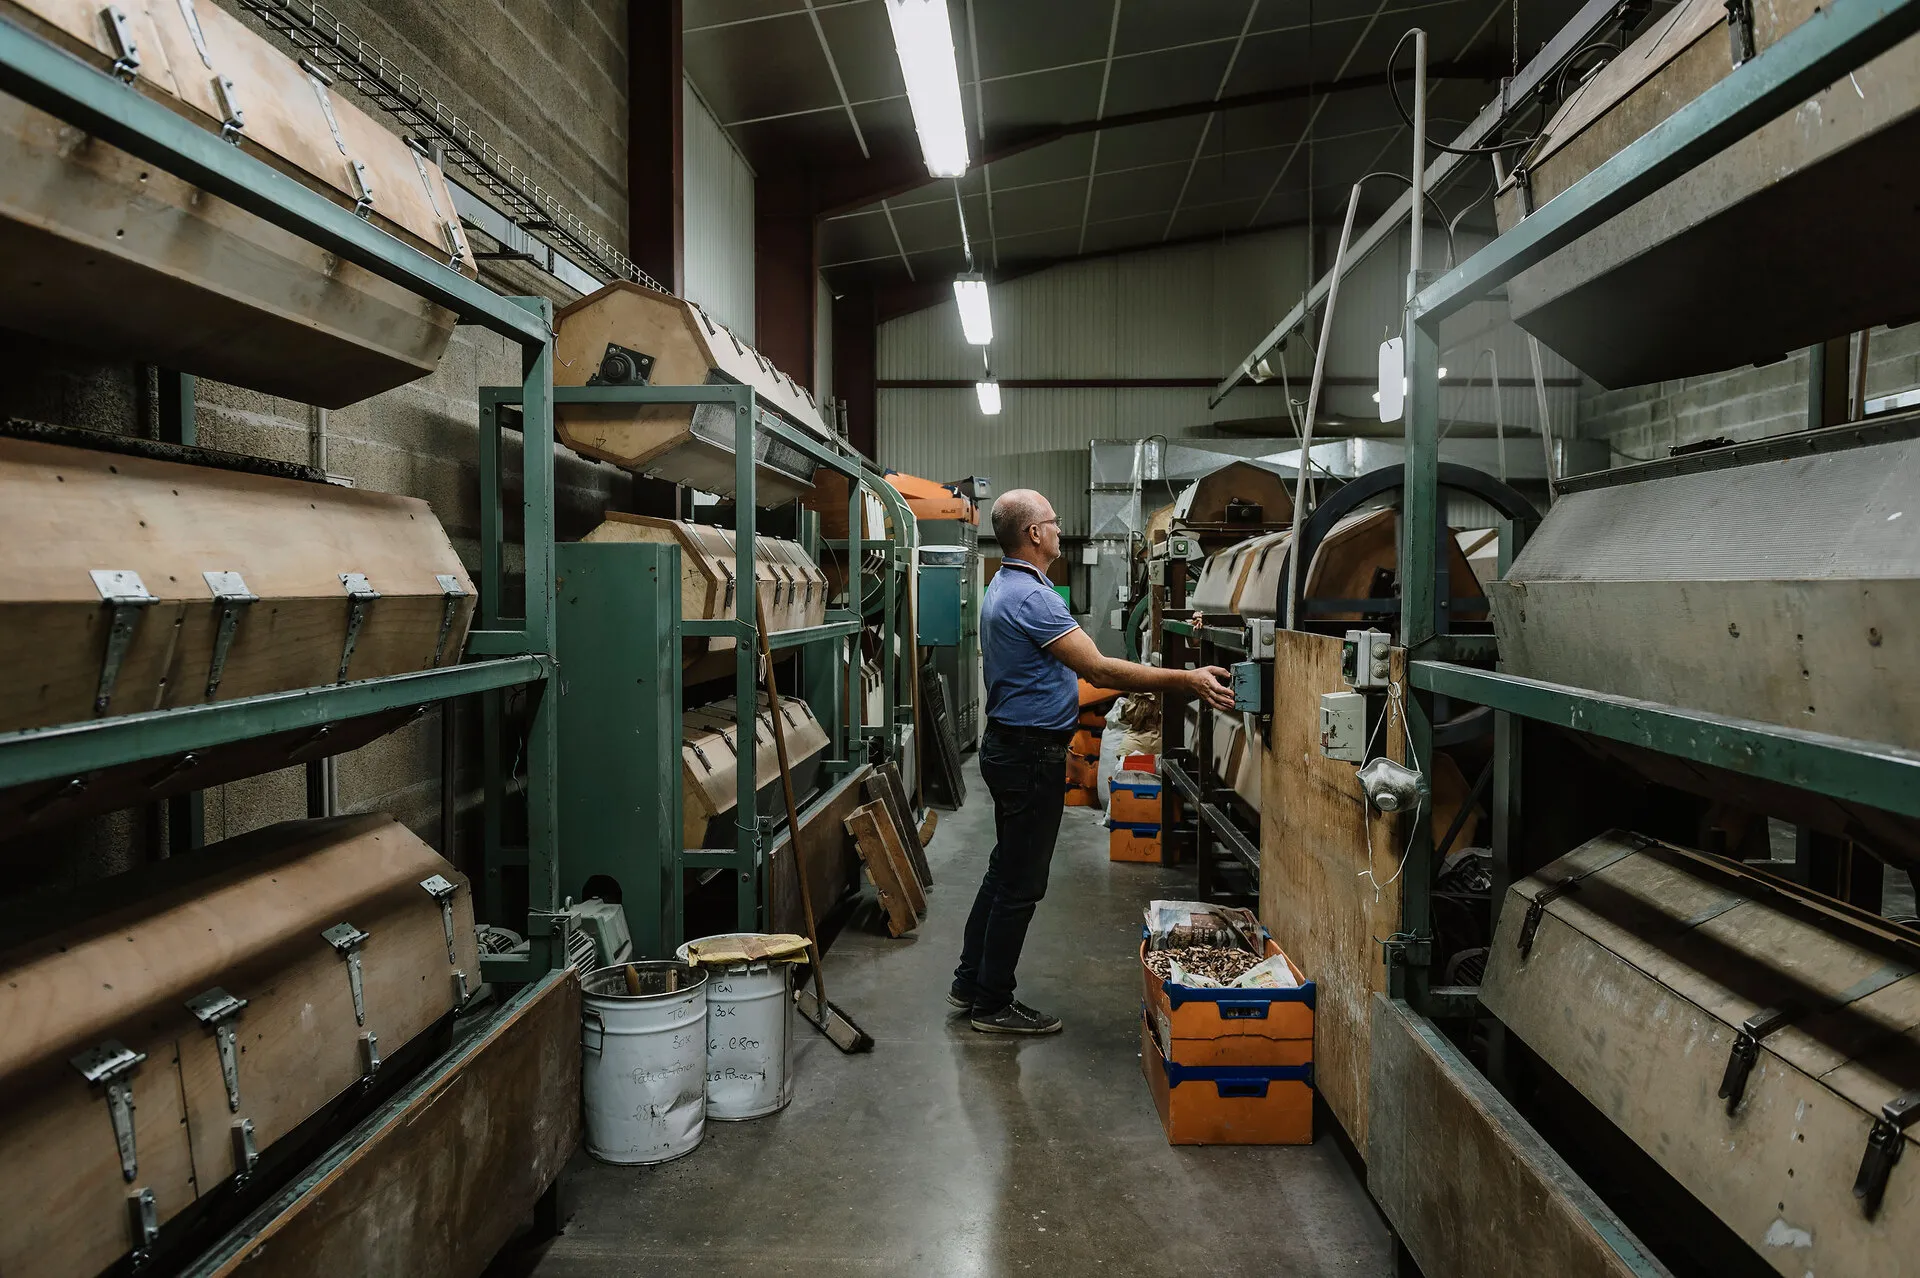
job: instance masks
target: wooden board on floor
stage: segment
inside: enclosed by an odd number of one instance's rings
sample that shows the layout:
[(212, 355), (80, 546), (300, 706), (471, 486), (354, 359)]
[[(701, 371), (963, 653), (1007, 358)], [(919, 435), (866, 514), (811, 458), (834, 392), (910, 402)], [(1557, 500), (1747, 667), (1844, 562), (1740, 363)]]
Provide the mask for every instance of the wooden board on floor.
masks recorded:
[[(1283, 949), (1317, 984), (1315, 1080), (1325, 1102), (1358, 1148), (1366, 1148), (1368, 1136), (1371, 995), (1386, 989), (1386, 969), (1380, 941), (1397, 931), (1401, 912), (1400, 885), (1389, 881), (1398, 866), (1406, 836), (1400, 818), (1373, 812), (1366, 803), (1353, 764), (1325, 759), (1319, 752), (1319, 697), (1348, 687), (1340, 672), (1342, 641), (1333, 637), (1281, 630), (1276, 637), (1272, 739), (1261, 767), (1261, 918)], [(1381, 732), (1387, 757), (1404, 761), (1405, 731), (1397, 714)], [(1391, 677), (1404, 686), (1404, 657), (1395, 649)], [(1361, 874), (1369, 868), (1369, 823), (1377, 887)]]
[(516, 1000), (487, 1031), (459, 1047), (417, 1085), (380, 1111), (322, 1163), (318, 1177), (270, 1204), (204, 1258), (195, 1275), (272, 1275), (276, 1278), (330, 1278), (362, 1274), (479, 1275), (560, 1171), (580, 1140), (580, 988), (575, 972), (557, 973)]
[(1482, 1278), (1486, 1275), (1553, 1275), (1557, 1278), (1654, 1278), (1668, 1273), (1500, 1094), (1429, 1021), (1378, 994), (1372, 999), (1372, 1092), (1376, 1111), (1367, 1148), (1368, 1186), (1426, 1278)]
[(923, 891), (933, 885), (933, 878), (924, 845), (917, 830), (912, 823), (902, 782), (895, 764), (890, 761), (876, 769), (874, 777), (866, 783), (865, 792), (869, 800), (879, 800), (885, 803), (917, 879)]
[[(817, 916), (816, 923), (858, 887), (861, 862), (844, 820), (863, 802), (862, 785), (871, 770), (863, 767), (838, 780), (822, 797), (801, 803), (800, 863), (806, 875)], [(796, 877), (790, 867), (791, 843), (784, 828), (769, 851), (770, 909), (774, 932), (807, 933)], [(821, 935), (823, 951), (831, 947), (832, 935)]]
[(889, 934), (896, 938), (916, 928), (920, 910), (924, 908), (924, 898), (916, 905), (910, 872), (904, 864), (904, 853), (899, 851), (897, 840), (888, 846), (891, 824), (884, 805), (876, 802), (857, 808), (847, 819), (846, 826), (854, 836), (859, 853), (878, 890), (879, 902), (886, 919)]

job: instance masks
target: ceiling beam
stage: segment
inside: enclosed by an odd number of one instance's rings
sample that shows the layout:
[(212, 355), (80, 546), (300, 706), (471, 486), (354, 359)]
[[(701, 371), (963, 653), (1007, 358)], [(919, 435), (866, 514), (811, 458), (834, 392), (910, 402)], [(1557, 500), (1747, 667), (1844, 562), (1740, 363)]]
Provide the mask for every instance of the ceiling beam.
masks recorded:
[[(1017, 131), (984, 145), (977, 168), (1068, 137), (1201, 115), (1387, 86), (1386, 72), (1353, 75), (1331, 83), (1310, 82), (1197, 101)], [(846, 180), (834, 182), (831, 175), (823, 187), (821, 204), (814, 212), (823, 217), (854, 211), (931, 184), (917, 152), (861, 169), (842, 170)], [(1435, 64), (1428, 70), (1431, 81), (1458, 80), (1497, 81), (1507, 69), (1492, 55)]]

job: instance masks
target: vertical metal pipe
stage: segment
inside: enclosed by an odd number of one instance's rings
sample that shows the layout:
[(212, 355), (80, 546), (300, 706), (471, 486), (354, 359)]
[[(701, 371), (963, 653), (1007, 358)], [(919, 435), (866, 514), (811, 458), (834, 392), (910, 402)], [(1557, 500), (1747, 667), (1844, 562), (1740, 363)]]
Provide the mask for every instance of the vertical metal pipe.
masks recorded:
[(1311, 451), (1315, 418), (1324, 378), (1325, 366), (1344, 262), (1356, 213), (1361, 186), (1357, 182), (1351, 190), (1330, 279), (1304, 425), (1300, 438), (1301, 448), (1297, 469), (1292, 528), (1289, 544), (1285, 616), (1287, 629), (1296, 628), (1296, 601), (1300, 573), (1298, 549), (1305, 516), (1307, 478), (1311, 471)]
[(1851, 393), (1847, 419), (1851, 421), (1858, 421), (1866, 416), (1866, 394), (1870, 341), (1870, 330), (1862, 329), (1857, 334), (1857, 345), (1854, 357)]
[(1494, 412), (1496, 431), (1498, 477), (1504, 484), (1508, 479), (1504, 431), (1504, 414), (1503, 389), (1500, 381), (1497, 350), (1489, 348), (1488, 353), (1490, 360)]
[(1527, 338), (1536, 398), (1540, 421), (1549, 507), (1555, 497), (1555, 484), (1557, 480), (1549, 406), (1545, 388), (1538, 341), (1530, 333)]
[(1409, 301), (1418, 293), (1418, 277), (1423, 265), (1423, 233), (1426, 175), (1427, 85), (1427, 35), (1424, 30), (1415, 28), (1414, 129), (1411, 175), (1409, 265), (1407, 296)]

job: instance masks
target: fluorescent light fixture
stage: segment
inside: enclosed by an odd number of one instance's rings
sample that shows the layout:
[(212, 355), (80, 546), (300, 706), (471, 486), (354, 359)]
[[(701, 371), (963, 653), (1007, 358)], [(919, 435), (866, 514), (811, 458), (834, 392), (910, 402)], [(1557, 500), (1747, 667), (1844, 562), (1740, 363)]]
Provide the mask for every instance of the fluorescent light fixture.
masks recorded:
[(986, 415), (998, 415), (1001, 411), (1001, 393), (998, 381), (982, 381), (974, 384), (981, 412)]
[(915, 125), (929, 172), (934, 178), (963, 176), (969, 166), (969, 154), (955, 55), (946, 0), (884, 0)]
[(1448, 375), (1448, 369), (1444, 366), (1440, 366), (1437, 371), (1439, 379), (1445, 379)]
[(991, 345), (993, 336), (992, 321), (987, 286), (983, 274), (971, 273), (958, 276), (953, 283), (956, 301), (966, 342), (977, 347)]

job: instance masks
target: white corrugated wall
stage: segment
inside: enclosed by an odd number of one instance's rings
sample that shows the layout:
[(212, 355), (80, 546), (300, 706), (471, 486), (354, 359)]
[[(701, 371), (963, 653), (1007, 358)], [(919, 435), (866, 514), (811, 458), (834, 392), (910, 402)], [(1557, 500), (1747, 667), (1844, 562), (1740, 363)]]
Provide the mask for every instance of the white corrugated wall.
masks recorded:
[[(1305, 233), (1291, 230), (1208, 245), (1194, 245), (1067, 264), (993, 288), (993, 371), (1001, 380), (1202, 378), (1208, 387), (1003, 389), (1003, 412), (995, 418), (981, 415), (972, 389), (880, 389), (878, 449), (881, 464), (941, 481), (984, 474), (998, 490), (1038, 487), (1052, 499), (1068, 535), (1086, 535), (1089, 522), (1087, 446), (1091, 440), (1190, 435), (1217, 423), (1255, 418), (1285, 423), (1285, 397), (1278, 383), (1238, 389), (1216, 409), (1206, 407), (1211, 389), (1297, 300), (1305, 282)], [(1373, 395), (1379, 342), (1400, 331), (1406, 269), (1405, 234), (1353, 267), (1342, 283), (1327, 367), (1329, 378), (1365, 379), (1362, 385), (1327, 387), (1321, 414), (1378, 420)], [(881, 325), (877, 369), (879, 381), (975, 379), (981, 375), (980, 351), (963, 343), (955, 306), (943, 303)], [(1453, 378), (1491, 375), (1479, 350), (1496, 349), (1502, 381), (1532, 376), (1525, 336), (1506, 318), (1504, 302), (1470, 306), (1442, 330)], [(1493, 422), (1494, 390), (1464, 387), (1442, 392), (1443, 421)], [(1504, 389), (1500, 402), (1508, 428), (1537, 431), (1539, 414), (1531, 384)], [(1548, 388), (1556, 434), (1572, 429), (1577, 389)], [(1303, 399), (1312, 361), (1307, 343), (1295, 342), (1287, 355), (1294, 394)], [(1577, 376), (1571, 366), (1542, 348), (1543, 374), (1550, 379)], [(1428, 239), (1430, 251), (1445, 254), (1445, 241), (1436, 230)], [(1483, 241), (1460, 236), (1459, 252), (1468, 255)], [(1323, 242), (1321, 262), (1333, 254), (1330, 236)]]
[(754, 340), (754, 173), (689, 83), (683, 85), (683, 133), (682, 137), (684, 248), (682, 292), (747, 341)]
[[(1001, 379), (1218, 379), (1299, 295), (1305, 272), (1303, 232), (1283, 231), (1268, 235), (1072, 263), (992, 288), (994, 374)], [(1278, 388), (1240, 390), (1217, 410), (1207, 409), (1208, 387), (1004, 389), (1001, 415), (982, 416), (972, 389), (880, 389), (877, 458), (883, 465), (942, 481), (984, 474), (998, 491), (1029, 486), (1048, 493), (1068, 535), (1084, 535), (1088, 527), (1087, 446), (1091, 440), (1185, 435), (1217, 421), (1286, 414)], [(880, 380), (975, 379), (981, 375), (981, 351), (963, 343), (955, 306), (943, 303), (880, 326), (877, 375)]]

